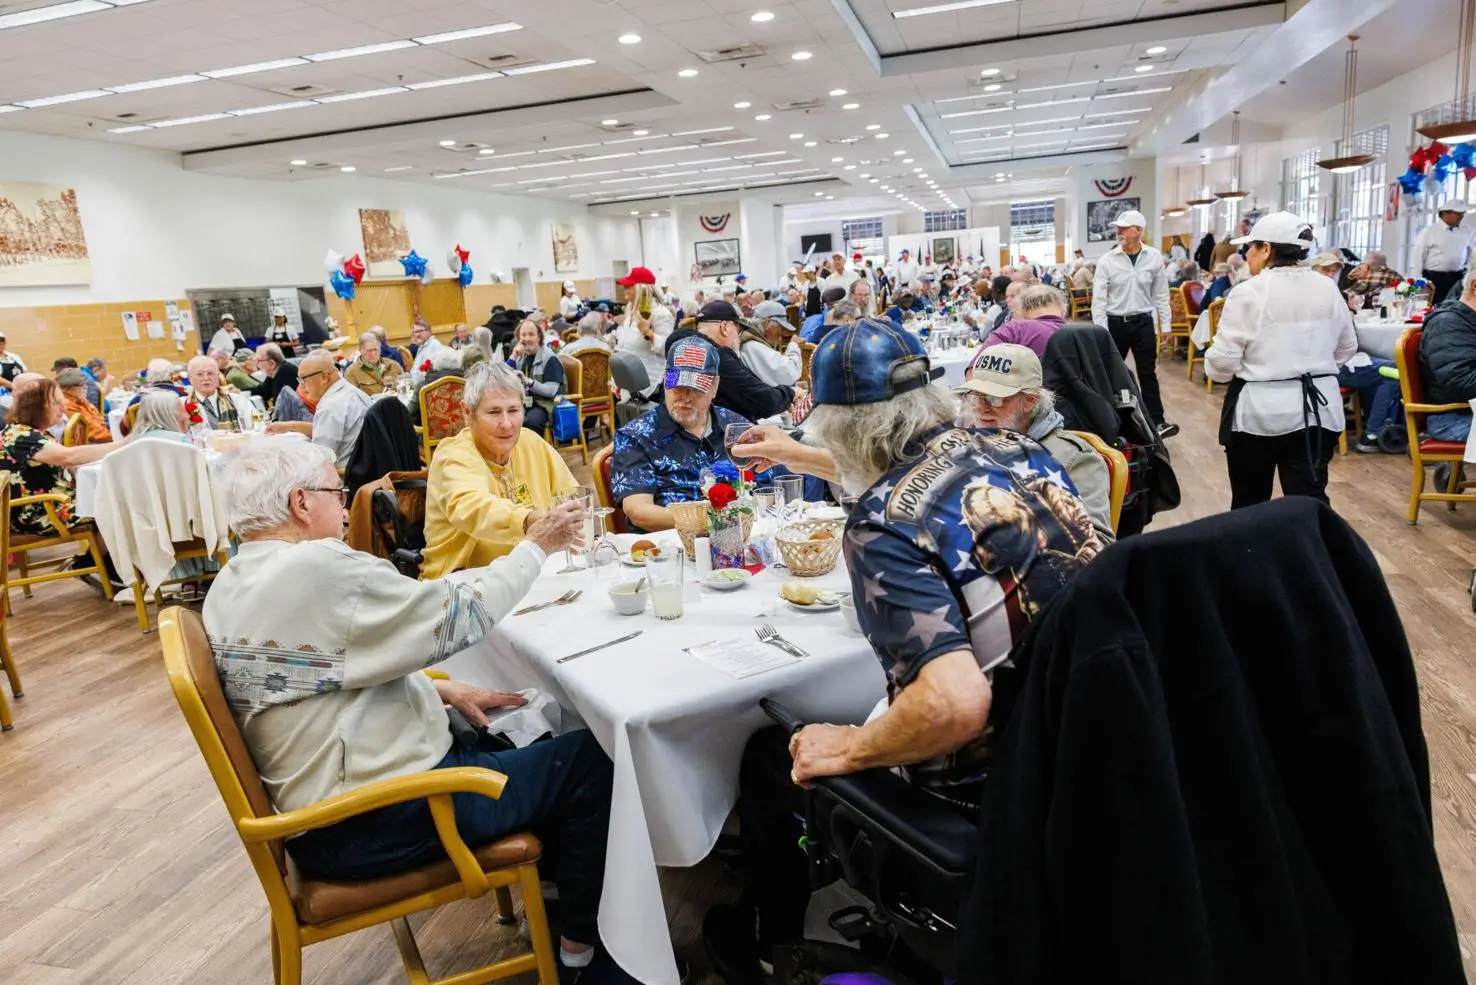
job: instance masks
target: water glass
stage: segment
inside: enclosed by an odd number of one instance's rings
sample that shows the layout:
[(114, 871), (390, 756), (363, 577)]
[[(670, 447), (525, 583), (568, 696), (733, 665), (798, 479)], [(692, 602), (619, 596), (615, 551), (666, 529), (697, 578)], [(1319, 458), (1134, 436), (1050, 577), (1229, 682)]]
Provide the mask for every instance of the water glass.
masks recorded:
[(618, 578), (620, 552), (608, 536), (605, 519), (615, 511), (610, 507), (594, 507), (593, 512), (596, 528), (595, 543), (587, 549), (588, 562), (595, 570), (597, 577), (602, 578), (608, 574)]
[(645, 569), (654, 613), (660, 620), (673, 620), (683, 616), (683, 599), (685, 554), (679, 549), (664, 551), (657, 555), (645, 555)]
[(804, 477), (797, 475), (787, 475), (776, 478), (775, 485), (778, 491), (777, 505), (783, 507), (787, 515), (792, 515), (799, 510), (804, 502)]
[(779, 503), (779, 492), (777, 486), (771, 485), (753, 487), (751, 494), (756, 516), (764, 516)]
[[(593, 513), (594, 491), (588, 487), (576, 487), (555, 493), (553, 505), (557, 506), (572, 502), (579, 504), (582, 510), (581, 532), (585, 551), (592, 550), (594, 540)], [(578, 572), (586, 569), (586, 565), (574, 563), (576, 558), (582, 557), (583, 552), (572, 547), (565, 549), (566, 565), (557, 573), (562, 574)]]

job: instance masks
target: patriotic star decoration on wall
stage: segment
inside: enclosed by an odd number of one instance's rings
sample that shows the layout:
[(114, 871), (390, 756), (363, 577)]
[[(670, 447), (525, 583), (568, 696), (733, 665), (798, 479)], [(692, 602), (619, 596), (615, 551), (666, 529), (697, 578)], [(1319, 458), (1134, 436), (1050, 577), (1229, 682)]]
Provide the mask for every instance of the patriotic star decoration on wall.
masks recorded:
[(1098, 179), (1093, 182), (1099, 193), (1108, 198), (1115, 198), (1123, 196), (1130, 188), (1134, 177), (1129, 176), (1124, 178), (1112, 179)]

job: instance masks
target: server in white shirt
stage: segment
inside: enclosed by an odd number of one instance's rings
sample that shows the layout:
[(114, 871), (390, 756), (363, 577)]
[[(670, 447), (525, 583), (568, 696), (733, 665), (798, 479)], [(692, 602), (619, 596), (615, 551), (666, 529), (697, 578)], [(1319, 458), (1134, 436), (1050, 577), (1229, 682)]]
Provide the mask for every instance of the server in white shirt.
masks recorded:
[(1462, 223), (1468, 207), (1465, 202), (1457, 199), (1448, 199), (1439, 206), (1437, 221), (1421, 231), (1416, 243), (1417, 263), (1424, 279), (1430, 282), (1432, 287), (1431, 303), (1437, 305), (1443, 302), (1450, 291), (1461, 283), (1476, 232)]
[(916, 285), (921, 272), (920, 267), (911, 258), (910, 249), (901, 249), (898, 260), (892, 269), (893, 291), (898, 292), (908, 287)]
[(1160, 251), (1142, 242), (1146, 219), (1140, 211), (1128, 210), (1119, 215), (1115, 222), (1119, 245), (1098, 260), (1093, 279), (1092, 321), (1108, 330), (1122, 358), (1132, 351), (1146, 413), (1163, 438), (1178, 433), (1178, 426), (1165, 421), (1156, 368), (1159, 332), (1168, 332), (1171, 321), (1168, 278), (1164, 257)]
[(238, 329), (233, 315), (229, 313), (222, 314), (220, 328), (214, 333), (207, 348), (219, 349), (231, 355), (238, 349), (249, 347), (246, 340)]
[(1327, 466), (1346, 423), (1337, 381), (1338, 368), (1357, 352), (1357, 340), (1349, 308), (1335, 282), (1302, 264), (1313, 244), (1312, 227), (1291, 213), (1277, 212), (1258, 219), (1248, 236), (1232, 241), (1236, 245), (1248, 244), (1246, 259), (1254, 276), (1227, 296), (1214, 341), (1205, 358), (1206, 372), (1211, 380), (1230, 383), (1222, 410), (1220, 442), (1225, 447), (1233, 510), (1270, 500), (1273, 476), (1279, 474), (1283, 495), (1307, 495), (1326, 502)]

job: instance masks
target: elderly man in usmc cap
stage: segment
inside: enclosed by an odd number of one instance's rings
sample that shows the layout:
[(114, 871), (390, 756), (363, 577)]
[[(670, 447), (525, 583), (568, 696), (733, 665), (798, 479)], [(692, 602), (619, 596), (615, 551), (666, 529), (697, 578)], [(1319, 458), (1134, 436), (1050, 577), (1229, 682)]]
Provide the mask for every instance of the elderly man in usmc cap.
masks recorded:
[(1172, 321), (1166, 263), (1161, 252), (1142, 241), (1146, 220), (1140, 211), (1129, 210), (1120, 214), (1115, 221), (1119, 245), (1097, 261), (1093, 284), (1092, 321), (1109, 331), (1120, 354), (1124, 359), (1132, 352), (1146, 412), (1162, 438), (1170, 437), (1178, 432), (1178, 426), (1165, 421), (1156, 367), (1159, 332), (1167, 333)]
[(991, 749), (1028, 669), (1008, 662), (1014, 640), (1103, 546), (1061, 466), (1023, 433), (955, 427), (955, 397), (939, 385), (917, 337), (883, 320), (867, 319), (831, 332), (814, 354), (811, 368), (817, 405), (807, 426), (833, 459), (835, 471), (848, 491), (858, 496), (843, 537), (859, 623), (888, 676), (888, 697), (860, 726), (811, 724), (792, 737), (773, 727), (751, 737), (741, 765), (739, 810), (746, 886), (741, 903), (714, 907), (704, 923), (704, 936), (718, 971), (729, 982), (755, 982), (777, 946), (800, 940), (809, 893), (806, 859), (800, 846), (803, 786), (814, 779), (878, 767), (903, 767), (903, 777), (971, 818), (978, 808)]

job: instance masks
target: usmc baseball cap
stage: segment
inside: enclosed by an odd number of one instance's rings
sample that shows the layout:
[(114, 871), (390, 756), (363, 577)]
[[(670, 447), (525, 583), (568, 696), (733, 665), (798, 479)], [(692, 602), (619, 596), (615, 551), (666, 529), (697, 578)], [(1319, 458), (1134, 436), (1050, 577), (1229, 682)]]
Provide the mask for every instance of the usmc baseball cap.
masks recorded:
[(688, 335), (667, 347), (667, 369), (663, 381), (666, 388), (691, 388), (706, 393), (713, 393), (717, 390), (720, 361), (718, 350), (706, 339)]
[(1003, 398), (1013, 396), (1027, 389), (1043, 386), (1043, 371), (1041, 362), (1033, 350), (1025, 346), (1016, 344), (999, 344), (981, 350), (966, 372), (967, 381), (955, 389), (959, 393), (976, 393)]
[(897, 327), (888, 320), (869, 318), (832, 329), (823, 339), (813, 356), (811, 371), (813, 394), (817, 404), (852, 405), (881, 402), (928, 385), (944, 373), (941, 368), (932, 368), (923, 346), (916, 336)]

